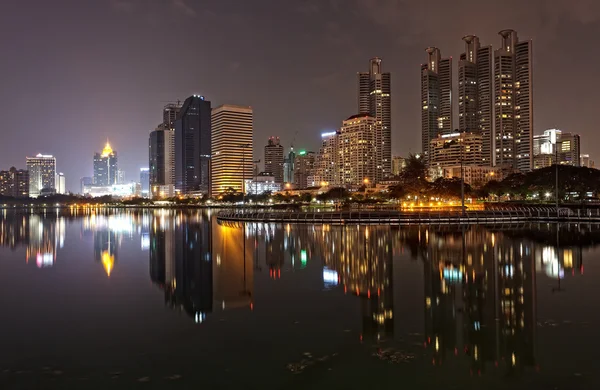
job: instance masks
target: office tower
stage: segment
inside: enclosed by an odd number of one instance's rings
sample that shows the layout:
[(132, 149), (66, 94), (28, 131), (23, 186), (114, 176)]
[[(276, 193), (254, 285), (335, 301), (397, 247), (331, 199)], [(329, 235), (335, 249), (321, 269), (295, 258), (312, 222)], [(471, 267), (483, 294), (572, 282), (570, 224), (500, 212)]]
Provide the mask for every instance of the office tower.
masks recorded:
[(92, 185), (93, 187), (93, 178), (91, 177), (82, 177), (80, 180), (80, 194), (84, 194), (88, 191), (85, 190), (91, 187)]
[(392, 175), (397, 176), (401, 174), (406, 165), (406, 159), (400, 156), (393, 156), (392, 159)]
[(334, 186), (339, 185), (339, 175), (340, 171), (339, 154), (339, 132), (335, 131), (333, 132), (321, 133), (322, 144), (316, 157), (315, 162), (315, 171), (313, 181), (313, 186)]
[(593, 159), (591, 159), (589, 154), (581, 154), (580, 157), (580, 166), (582, 167), (591, 168), (595, 168), (595, 164)]
[(493, 59), (491, 46), (481, 47), (478, 36), (469, 35), (462, 38), (465, 43), (465, 52), (461, 54), (459, 64), (458, 79), (459, 93), (458, 99), (459, 117), (459, 131), (478, 133), (482, 135), (482, 160), (479, 165), (492, 165), (493, 138), (492, 134), (493, 114)]
[(366, 114), (357, 114), (343, 121), (339, 137), (338, 159), (340, 167), (339, 178), (340, 184), (346, 186), (361, 186), (364, 184), (372, 184), (376, 174), (376, 118), (370, 116)]
[(372, 58), (370, 61), (370, 67), (369, 72), (362, 72), (358, 73), (358, 113), (363, 114), (368, 114), (376, 119), (376, 134), (375, 143), (376, 147), (375, 164), (376, 171), (373, 180), (377, 182), (391, 175), (391, 77), (390, 73), (382, 73), (382, 66), (380, 58)]
[(421, 65), (422, 131), (422, 145), (423, 157), (426, 164), (429, 164), (431, 151), (430, 150), (431, 140), (443, 134), (450, 134), (453, 130), (452, 105), (452, 58), (441, 59), (441, 53), (439, 48), (431, 47), (426, 50), (428, 55), (428, 63)]
[(141, 192), (141, 196), (145, 198), (150, 198), (150, 175), (149, 168), (140, 168), (140, 178)]
[(210, 187), (211, 130), (211, 103), (202, 96), (194, 95), (186, 99), (181, 109), (180, 114), (175, 123), (175, 189), (182, 194), (198, 194), (209, 195)]
[(111, 186), (118, 183), (118, 174), (117, 153), (113, 151), (109, 143), (107, 142), (102, 152), (94, 154), (94, 169), (93, 186)]
[(533, 121), (532, 58), (532, 41), (519, 41), (516, 32), (512, 30), (504, 30), (499, 33), (501, 37), (501, 48), (494, 52), (494, 80), (495, 102), (495, 165), (499, 165), (503, 168), (527, 172), (532, 169), (533, 161)]
[(315, 153), (310, 151), (301, 151), (295, 156), (294, 167), (294, 185), (297, 189), (301, 189), (306, 188), (311, 185), (309, 183), (309, 178), (313, 176), (314, 171)]
[(283, 147), (280, 143), (279, 137), (270, 137), (267, 144), (264, 148), (264, 172), (268, 173), (273, 175), (276, 183), (284, 183), (283, 166)]
[(284, 182), (287, 183), (294, 183), (294, 166), (296, 155), (294, 151), (292, 146), (290, 151), (287, 156), (284, 160)]
[(232, 188), (237, 191), (246, 192), (244, 180), (252, 179), (253, 173), (253, 109), (247, 106), (223, 105), (213, 109), (211, 114), (212, 128), (211, 144), (212, 152), (212, 166), (211, 173), (212, 195), (215, 196)]
[(550, 129), (543, 132), (543, 135), (535, 135), (533, 138), (533, 145), (532, 149), (533, 155), (533, 168), (536, 169), (547, 167), (557, 163), (563, 165), (580, 166), (580, 135), (568, 132), (564, 132), (558, 129)]
[(114, 184), (123, 185), (121, 184), (126, 184), (125, 173), (125, 171), (121, 169), (119, 169), (117, 170), (116, 179), (116, 183)]
[(179, 100), (175, 103), (170, 103), (164, 106), (163, 111), (163, 120), (162, 124), (168, 129), (174, 129), (175, 123), (181, 110), (182, 106)]
[(67, 193), (66, 188), (66, 181), (65, 177), (63, 173), (58, 173), (56, 176), (56, 193), (59, 194), (65, 194)]
[(152, 198), (156, 199), (174, 196), (175, 174), (175, 131), (161, 123), (155, 130), (150, 133), (149, 140), (149, 180)]
[(8, 171), (0, 171), (0, 195), (18, 198), (29, 197), (29, 174), (27, 170), (17, 170), (15, 167), (11, 167)]
[(27, 169), (29, 173), (29, 197), (37, 197), (44, 193), (50, 193), (55, 192), (56, 188), (55, 179), (56, 181), (56, 160), (53, 156), (39, 154), (34, 157), (26, 157)]

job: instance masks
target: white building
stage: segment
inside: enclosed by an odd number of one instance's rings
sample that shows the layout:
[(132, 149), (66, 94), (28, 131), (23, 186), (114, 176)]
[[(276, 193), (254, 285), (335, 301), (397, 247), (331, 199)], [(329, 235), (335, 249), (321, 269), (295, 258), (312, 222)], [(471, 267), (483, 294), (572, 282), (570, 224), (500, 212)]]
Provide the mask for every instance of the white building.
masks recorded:
[(56, 193), (59, 194), (65, 194), (67, 193), (66, 188), (66, 181), (65, 177), (63, 173), (58, 173), (56, 177)]
[(29, 196), (34, 198), (40, 196), (43, 190), (45, 192), (52, 193), (56, 191), (56, 159), (51, 155), (38, 154), (34, 157), (27, 157), (26, 159), (27, 169), (29, 173)]
[(253, 194), (257, 195), (262, 194), (266, 192), (272, 192), (272, 193), (280, 191), (282, 188), (282, 184), (276, 182), (275, 176), (267, 173), (262, 173), (257, 175), (255, 179), (246, 180), (246, 188), (248, 194)]

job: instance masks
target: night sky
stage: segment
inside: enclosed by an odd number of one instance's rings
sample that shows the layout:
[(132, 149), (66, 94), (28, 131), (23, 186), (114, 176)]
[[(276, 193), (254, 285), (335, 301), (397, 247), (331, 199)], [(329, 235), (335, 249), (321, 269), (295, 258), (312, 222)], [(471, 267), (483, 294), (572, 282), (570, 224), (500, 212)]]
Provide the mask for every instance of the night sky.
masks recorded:
[[(384, 70), (392, 73), (392, 153), (404, 155), (420, 150), (420, 96), (419, 65), (424, 62), (426, 46), (438, 46), (444, 56), (453, 56), (455, 73), (463, 46), (462, 35), (477, 34), (483, 44), (499, 45), (498, 31), (508, 28), (517, 29), (520, 39), (534, 39), (534, 133), (555, 127), (582, 135), (582, 151), (600, 161), (598, 125), (600, 83), (598, 42), (600, 35), (600, 1), (596, 0), (438, 0), (420, 1), (398, 0), (219, 0), (1, 0), (0, 5), (0, 115), (2, 119), (0, 150), (0, 169), (25, 168), (25, 156), (43, 153), (57, 156), (57, 169), (66, 174), (68, 190), (79, 191), (79, 177), (92, 175), (92, 157), (109, 138), (129, 181), (138, 179), (139, 168), (147, 165), (148, 134), (160, 121), (163, 104), (197, 93), (204, 95), (215, 105), (227, 103), (253, 106), (255, 113), (255, 157), (262, 158), (262, 147), (270, 135), (279, 135), (287, 149), (296, 132), (295, 148), (318, 150), (321, 132), (338, 128), (344, 118), (356, 113), (356, 72), (368, 70), (368, 59), (374, 56), (382, 57)], [(511, 7), (518, 12), (506, 14)]]

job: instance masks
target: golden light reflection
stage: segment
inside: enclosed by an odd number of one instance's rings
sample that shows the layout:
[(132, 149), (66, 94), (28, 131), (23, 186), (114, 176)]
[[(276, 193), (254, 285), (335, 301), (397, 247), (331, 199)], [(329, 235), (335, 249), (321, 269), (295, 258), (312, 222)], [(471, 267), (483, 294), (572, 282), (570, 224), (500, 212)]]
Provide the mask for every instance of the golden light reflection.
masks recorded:
[(102, 251), (101, 261), (107, 275), (109, 277), (114, 266), (114, 262), (115, 260), (114, 255), (111, 255), (108, 251), (104, 251), (103, 253)]

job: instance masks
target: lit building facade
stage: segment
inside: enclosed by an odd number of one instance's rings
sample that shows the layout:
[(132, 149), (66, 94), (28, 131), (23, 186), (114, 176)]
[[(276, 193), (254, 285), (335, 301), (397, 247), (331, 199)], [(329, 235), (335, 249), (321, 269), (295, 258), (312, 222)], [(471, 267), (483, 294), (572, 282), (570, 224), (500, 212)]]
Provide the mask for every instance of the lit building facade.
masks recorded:
[[(463, 168), (464, 182), (476, 188), (478, 188), (493, 180), (500, 181), (503, 179), (503, 174), (502, 170), (496, 167), (471, 165), (464, 165)], [(441, 175), (438, 177), (451, 178), (461, 178), (461, 168), (460, 164), (455, 166), (447, 166), (440, 169)]]
[(303, 189), (308, 187), (312, 183), (309, 183), (309, 177), (312, 177), (314, 174), (315, 153), (310, 151), (301, 151), (295, 156), (294, 169), (294, 185), (295, 189)]
[(107, 142), (102, 152), (94, 154), (94, 167), (93, 185), (98, 186), (110, 186), (119, 183), (117, 152), (113, 150), (108, 142)]
[(284, 159), (284, 183), (294, 183), (294, 166), (296, 155), (292, 146), (290, 151)]
[(175, 189), (181, 194), (209, 195), (210, 189), (211, 131), (211, 103), (202, 96), (194, 95), (187, 98), (182, 107), (178, 118), (175, 123)]
[(591, 168), (595, 168), (595, 163), (593, 159), (591, 159), (589, 154), (581, 154), (580, 157), (580, 166), (583, 167)]
[(321, 134), (322, 142), (321, 147), (315, 159), (315, 166), (312, 186), (334, 185), (339, 185), (340, 164), (339, 159), (339, 148), (340, 132), (329, 132)]
[(250, 179), (246, 180), (246, 187), (247, 193), (257, 195), (267, 192), (275, 193), (282, 189), (282, 184), (275, 181), (275, 177), (268, 173), (264, 172), (257, 175), (254, 179)]
[(93, 177), (82, 177), (80, 180), (80, 194), (85, 194), (86, 192), (86, 188), (89, 188), (93, 186)]
[(150, 179), (149, 168), (140, 168), (140, 175), (139, 179), (141, 191), (141, 196), (145, 198), (150, 198)]
[(531, 40), (519, 41), (517, 34), (514, 30), (504, 30), (499, 33), (501, 37), (501, 47), (494, 52), (494, 89), (495, 99), (494, 103), (495, 127), (495, 160), (494, 164), (524, 172), (530, 172), (533, 167), (533, 93), (532, 44)]
[(12, 166), (8, 171), (0, 171), (0, 195), (18, 198), (25, 198), (29, 196), (29, 174), (27, 170), (19, 170)]
[(391, 142), (392, 127), (391, 110), (391, 74), (382, 72), (382, 60), (378, 57), (370, 59), (369, 72), (362, 72), (358, 73), (358, 114), (368, 114), (375, 119), (375, 169), (372, 181), (377, 182), (391, 175), (392, 167)]
[(170, 103), (164, 106), (163, 111), (163, 120), (162, 124), (165, 128), (170, 129), (175, 129), (175, 123), (179, 115), (182, 108), (182, 105), (180, 101), (175, 102), (177, 103)]
[(280, 143), (279, 137), (270, 137), (267, 144), (264, 148), (264, 172), (268, 173), (274, 176), (275, 182), (280, 183), (284, 183), (284, 171), (283, 166), (284, 160), (283, 151), (283, 147)]
[(482, 160), (481, 156), (482, 146), (482, 136), (477, 133), (452, 133), (443, 135), (432, 140), (430, 148), (431, 152), (430, 164), (430, 168), (443, 168), (443, 167), (460, 165), (462, 159), (462, 164), (467, 165), (481, 165)]
[(339, 136), (338, 159), (340, 167), (339, 178), (339, 184), (348, 187), (357, 187), (361, 186), (365, 183), (373, 183), (376, 171), (375, 162), (375, 142), (376, 118), (370, 116), (365, 114), (357, 114), (343, 121)]
[(54, 156), (39, 154), (34, 157), (26, 157), (27, 170), (29, 173), (29, 197), (37, 197), (46, 192), (51, 193), (56, 191), (56, 160)]
[(422, 126), (421, 133), (422, 156), (427, 166), (430, 161), (431, 149), (431, 141), (441, 135), (451, 133), (453, 129), (452, 100), (452, 58), (442, 58), (440, 50), (434, 47), (431, 47), (426, 50), (428, 55), (428, 59), (427, 63), (421, 65), (421, 92), (422, 114), (421, 122)]
[(558, 164), (565, 165), (580, 166), (580, 135), (562, 131), (558, 129), (550, 129), (545, 131), (542, 135), (535, 135), (533, 138), (533, 159), (534, 169), (544, 168), (553, 165), (558, 161)]
[(244, 180), (253, 177), (253, 108), (245, 106), (223, 105), (212, 110), (212, 134), (211, 138), (212, 160), (211, 177), (212, 195), (216, 196), (226, 191), (230, 188), (241, 192), (245, 191)]

